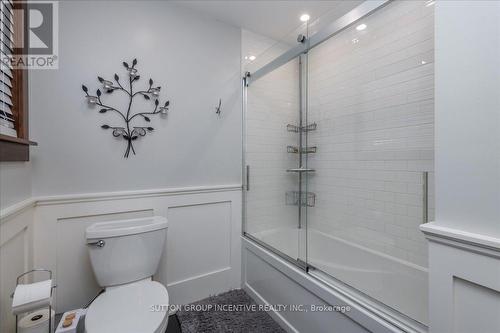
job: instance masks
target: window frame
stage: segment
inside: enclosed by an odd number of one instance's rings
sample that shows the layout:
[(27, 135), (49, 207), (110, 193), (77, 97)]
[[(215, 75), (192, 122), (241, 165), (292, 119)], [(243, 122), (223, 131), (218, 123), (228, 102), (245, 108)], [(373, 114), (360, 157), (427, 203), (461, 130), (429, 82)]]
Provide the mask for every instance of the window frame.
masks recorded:
[[(29, 161), (30, 145), (37, 145), (36, 142), (30, 141), (29, 136), (29, 114), (28, 85), (29, 75), (27, 69), (13, 69), (12, 90), (11, 88), (13, 102), (12, 113), (14, 117), (15, 125), (15, 129), (17, 132), (17, 137), (0, 134), (0, 161)], [(27, 21), (27, 10), (18, 10), (14, 12), (13, 20), (14, 34), (14, 40), (16, 45), (20, 41), (23, 27), (23, 21)], [(13, 9), (26, 9), (26, 3), (13, 0)], [(24, 54), (23, 49), (14, 44), (14, 54)]]

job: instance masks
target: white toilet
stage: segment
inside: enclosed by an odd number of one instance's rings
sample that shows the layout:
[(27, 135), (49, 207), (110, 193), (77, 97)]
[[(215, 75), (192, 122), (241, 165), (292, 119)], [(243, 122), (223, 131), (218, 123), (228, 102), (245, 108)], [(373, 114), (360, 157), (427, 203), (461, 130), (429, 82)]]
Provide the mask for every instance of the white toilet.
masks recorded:
[(105, 292), (98, 296), (89, 306), (85, 319), (85, 333), (164, 333), (167, 327), (169, 298), (167, 290), (162, 284), (151, 279), (158, 267), (164, 246), (167, 229), (167, 220), (162, 217), (151, 217), (92, 224), (86, 231), (86, 237), (92, 266), (98, 283), (105, 288)]

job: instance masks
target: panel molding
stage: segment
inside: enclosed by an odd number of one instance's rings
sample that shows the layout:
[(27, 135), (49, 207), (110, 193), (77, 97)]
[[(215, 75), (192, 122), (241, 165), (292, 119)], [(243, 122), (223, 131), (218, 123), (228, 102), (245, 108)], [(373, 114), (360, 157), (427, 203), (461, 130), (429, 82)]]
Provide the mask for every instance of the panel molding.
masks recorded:
[(108, 192), (63, 195), (38, 197), (36, 201), (36, 205), (50, 205), (65, 204), (97, 201), (141, 198), (165, 196), (171, 196), (195, 194), (235, 191), (241, 191), (242, 187), (240, 184), (231, 184), (229, 185), (207, 186), (167, 188), (128, 191)]
[(67, 194), (51, 196), (35, 196), (2, 209), (0, 209), (0, 223), (12, 216), (21, 212), (26, 209), (31, 208), (36, 206), (64, 204), (108, 200), (129, 199), (138, 198), (164, 196), (169, 196), (187, 194), (195, 194), (234, 191), (241, 191), (243, 185), (239, 184), (228, 184), (226, 185), (202, 186), (164, 188), (127, 191), (104, 192), (77, 194)]
[(14, 332), (14, 317), (11, 312), (11, 302), (10, 295), (14, 290), (17, 276), (33, 268), (33, 222), (34, 210), (32, 205), (24, 203), (15, 206), (18, 210), (14, 213), (2, 218), (2, 222), (0, 225), (0, 322), (0, 332)]
[(35, 207), (37, 200), (33, 197), (32, 197), (9, 206), (0, 210), (0, 224), (2, 224), (13, 218), (18, 214), (19, 214), (28, 209)]
[[(469, 328), (474, 327), (483, 332), (488, 332), (485, 327), (495, 333), (500, 327), (500, 323), (491, 312), (481, 310), (482, 305), (486, 307), (494, 301), (500, 307), (500, 252), (500, 239), (459, 229), (445, 227), (433, 222), (419, 226), (429, 242), (429, 333), (454, 332), (467, 332), (467, 327), (456, 327), (457, 321), (466, 320)], [(478, 316), (474, 315), (474, 311), (480, 311)]]

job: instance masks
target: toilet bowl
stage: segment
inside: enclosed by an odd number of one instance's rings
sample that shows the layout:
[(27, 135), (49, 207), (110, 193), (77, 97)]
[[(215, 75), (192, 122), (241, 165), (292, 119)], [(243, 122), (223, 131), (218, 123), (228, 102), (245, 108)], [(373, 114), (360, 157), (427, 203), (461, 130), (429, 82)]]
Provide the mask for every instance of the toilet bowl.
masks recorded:
[(123, 286), (113, 287), (109, 288), (92, 303), (87, 312), (85, 319), (85, 331), (88, 333), (110, 333), (114, 332), (121, 333), (164, 333), (166, 329), (168, 320), (168, 294), (166, 288), (161, 284), (157, 282), (149, 280), (144, 280), (138, 282), (127, 284)]
[(91, 262), (98, 284), (105, 288), (105, 292), (98, 296), (90, 305), (85, 316), (85, 333), (165, 333), (168, 321), (168, 310), (169, 298), (167, 290), (161, 283), (152, 280), (152, 276), (156, 272), (163, 251), (167, 227), (167, 220), (162, 217), (151, 217), (92, 224), (86, 231), (87, 244)]

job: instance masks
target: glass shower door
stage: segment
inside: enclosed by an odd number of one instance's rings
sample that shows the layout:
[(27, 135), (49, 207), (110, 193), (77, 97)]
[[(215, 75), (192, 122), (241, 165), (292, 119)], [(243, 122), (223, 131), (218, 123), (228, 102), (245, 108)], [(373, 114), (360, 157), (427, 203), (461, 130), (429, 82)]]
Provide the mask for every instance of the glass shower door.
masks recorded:
[(425, 239), (419, 230), (419, 225), (431, 219), (433, 214), (434, 102), (433, 88), (434, 72), (433, 62), (434, 26), (432, 5), (423, 1), (393, 1), (330, 38), (309, 51), (308, 92), (308, 117), (319, 124), (317, 130), (309, 134), (309, 144), (317, 145), (318, 153), (308, 156), (308, 166), (317, 170), (314, 176), (310, 178), (309, 189), (317, 194), (316, 206), (308, 210), (308, 224), (307, 261), (314, 269), (312, 274), (333, 284), (347, 285), (354, 292), (371, 302), (387, 307), (389, 313), (400, 312), (398, 318), (409, 318), (416, 325), (427, 325), (427, 247)]
[(244, 233), (249, 237), (294, 261), (303, 257), (304, 245), (299, 243), (306, 238), (300, 236), (300, 222), (298, 215), (300, 197), (299, 193), (300, 163), (300, 137), (295, 130), (300, 122), (300, 60), (296, 58), (253, 81), (246, 88), (245, 133), (245, 162), (247, 170), (248, 186), (244, 193), (245, 201)]

